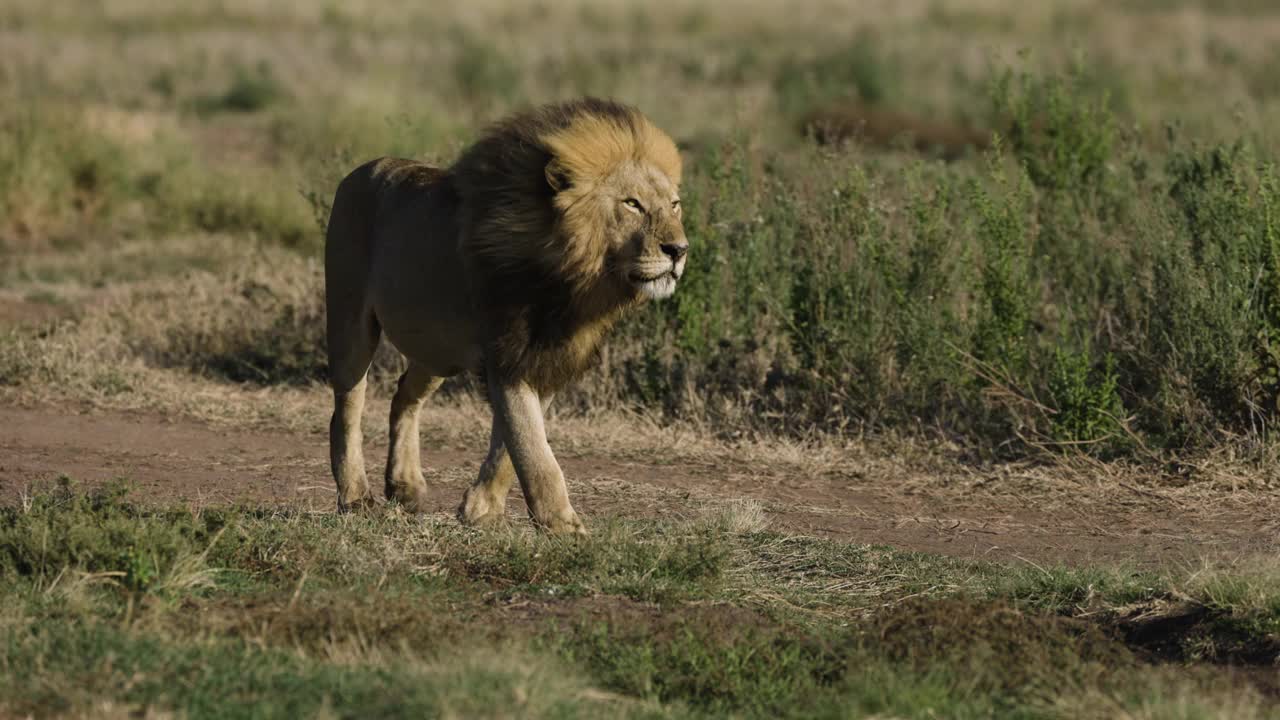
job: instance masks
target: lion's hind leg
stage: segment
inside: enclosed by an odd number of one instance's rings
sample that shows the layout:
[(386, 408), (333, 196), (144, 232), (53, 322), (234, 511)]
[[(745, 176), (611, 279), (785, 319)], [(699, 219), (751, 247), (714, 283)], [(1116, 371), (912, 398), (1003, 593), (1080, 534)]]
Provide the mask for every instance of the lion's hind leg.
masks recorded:
[(331, 466), (337, 487), (339, 512), (343, 512), (371, 507), (377, 504), (367, 480), (363, 455), (363, 440), (361, 424), (367, 385), (367, 373), (380, 338), (380, 327), (372, 314), (350, 318), (344, 323), (338, 307), (330, 303), (329, 351), (330, 377), (334, 395), (334, 410), (330, 425), (330, 444)]
[(422, 472), (420, 456), (419, 413), (422, 403), (443, 383), (443, 378), (431, 375), (418, 364), (411, 362), (400, 379), (397, 390), (392, 401), (390, 416), (390, 439), (385, 478), (385, 494), (388, 499), (394, 499), (408, 512), (421, 512), (425, 510), (426, 486)]
[(365, 398), (366, 377), (381, 336), (381, 326), (371, 307), (368, 284), (371, 196), (369, 175), (372, 165), (366, 165), (354, 171), (341, 182), (335, 195), (325, 242), (325, 285), (329, 374), (334, 394), (334, 411), (330, 426), (330, 449), (332, 470), (337, 487), (339, 512), (376, 504), (366, 477), (362, 447), (361, 422)]
[(363, 455), (363, 438), (361, 424), (367, 385), (367, 371), (378, 342), (379, 330), (366, 327), (354, 336), (356, 345), (340, 354), (330, 350), (331, 380), (334, 396), (334, 410), (330, 425), (330, 450), (332, 471), (337, 487), (339, 512), (343, 512), (370, 507), (376, 504), (367, 480)]

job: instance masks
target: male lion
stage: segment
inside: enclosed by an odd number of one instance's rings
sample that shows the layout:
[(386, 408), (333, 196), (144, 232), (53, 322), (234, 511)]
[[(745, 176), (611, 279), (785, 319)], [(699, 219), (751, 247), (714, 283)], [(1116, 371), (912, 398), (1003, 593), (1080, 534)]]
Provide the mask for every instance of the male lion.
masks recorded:
[(364, 469), (361, 426), (367, 371), (382, 332), (409, 360), (392, 401), (385, 494), (413, 513), (423, 510), (426, 489), (419, 458), (418, 410), (445, 377), (470, 369), (483, 371), (494, 416), (488, 454), (457, 512), (462, 523), (477, 524), (501, 518), (511, 484), (518, 476), (534, 523), (552, 532), (585, 532), (569, 501), (563, 474), (546, 439), (543, 415), (554, 393), (587, 369), (607, 331), (624, 312), (643, 301), (671, 296), (684, 269), (687, 250), (678, 192), (682, 163), (673, 141), (635, 109), (610, 101), (583, 99), (544, 107), (495, 124), (447, 170), (409, 160), (382, 158), (357, 167), (337, 188), (329, 223), (325, 258), (328, 349), (335, 408), (330, 429), (331, 460), (340, 512), (375, 503)]

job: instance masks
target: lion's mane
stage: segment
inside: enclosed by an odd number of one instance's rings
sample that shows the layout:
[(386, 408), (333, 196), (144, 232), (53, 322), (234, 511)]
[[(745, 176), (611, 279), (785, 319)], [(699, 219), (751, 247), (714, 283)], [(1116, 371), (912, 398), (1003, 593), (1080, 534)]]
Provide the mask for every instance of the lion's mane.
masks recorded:
[(473, 296), (488, 331), (485, 344), (497, 371), (508, 377), (525, 379), (536, 387), (553, 390), (573, 379), (588, 365), (605, 332), (636, 297), (618, 295), (614, 284), (606, 281), (605, 203), (596, 196), (596, 183), (627, 161), (650, 164), (678, 184), (681, 172), (680, 154), (671, 139), (634, 108), (611, 101), (584, 99), (553, 105), (513, 117), (491, 127), (448, 171), (459, 197), (460, 252), (466, 265)]

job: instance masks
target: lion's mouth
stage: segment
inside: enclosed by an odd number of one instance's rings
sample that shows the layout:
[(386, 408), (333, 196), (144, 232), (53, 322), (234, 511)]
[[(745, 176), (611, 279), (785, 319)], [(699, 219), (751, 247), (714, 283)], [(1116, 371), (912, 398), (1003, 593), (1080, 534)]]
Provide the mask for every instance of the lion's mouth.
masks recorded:
[(656, 282), (668, 277), (674, 280), (678, 280), (679, 276), (672, 269), (665, 272), (650, 276), (637, 273), (633, 274), (630, 279), (636, 284), (642, 284)]
[(628, 278), (636, 285), (640, 285), (657, 282), (666, 279), (673, 281), (678, 281), (682, 275), (682, 267), (683, 263), (677, 264), (673, 264), (660, 272), (650, 274), (640, 271), (633, 271)]
[(674, 268), (655, 275), (647, 275), (640, 273), (634, 273), (630, 275), (631, 282), (641, 294), (653, 300), (665, 299), (673, 294), (680, 276)]

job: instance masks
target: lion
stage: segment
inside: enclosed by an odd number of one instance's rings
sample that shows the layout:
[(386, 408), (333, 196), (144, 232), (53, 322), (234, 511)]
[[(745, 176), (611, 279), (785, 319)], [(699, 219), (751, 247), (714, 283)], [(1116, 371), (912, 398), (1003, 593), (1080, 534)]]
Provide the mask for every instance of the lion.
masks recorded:
[(533, 524), (552, 533), (585, 533), (584, 525), (570, 503), (564, 477), (545, 435), (544, 416), (553, 395), (586, 371), (615, 321), (644, 302), (670, 297), (684, 273), (689, 245), (683, 228), (679, 188), (683, 163), (674, 142), (635, 108), (612, 101), (589, 98), (543, 106), (496, 123), (445, 170), (407, 159), (381, 158), (358, 167), (339, 183), (332, 206), (325, 246), (327, 340), (334, 409), (330, 426), (330, 454), (340, 513), (376, 504), (363, 467), (361, 421), (368, 369), (382, 335), (408, 359), (391, 404), (385, 496), (410, 512), (424, 511), (426, 488), (420, 461), (418, 414), (423, 402), (450, 376), (470, 370), (481, 373), (493, 414), (488, 453), (456, 512), (463, 524), (478, 525), (502, 519), (509, 489), (519, 479)]

